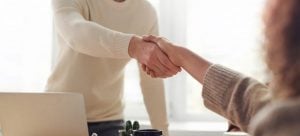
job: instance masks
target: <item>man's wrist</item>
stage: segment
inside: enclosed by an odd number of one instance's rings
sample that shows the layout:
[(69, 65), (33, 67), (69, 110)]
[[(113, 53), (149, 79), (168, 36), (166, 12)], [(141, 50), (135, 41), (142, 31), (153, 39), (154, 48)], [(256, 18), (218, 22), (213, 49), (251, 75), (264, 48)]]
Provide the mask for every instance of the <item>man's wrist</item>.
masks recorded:
[(138, 43), (137, 45), (137, 43), (140, 39), (138, 36), (134, 35), (133, 35), (129, 43), (128, 49), (128, 53), (131, 58), (136, 58), (136, 53)]

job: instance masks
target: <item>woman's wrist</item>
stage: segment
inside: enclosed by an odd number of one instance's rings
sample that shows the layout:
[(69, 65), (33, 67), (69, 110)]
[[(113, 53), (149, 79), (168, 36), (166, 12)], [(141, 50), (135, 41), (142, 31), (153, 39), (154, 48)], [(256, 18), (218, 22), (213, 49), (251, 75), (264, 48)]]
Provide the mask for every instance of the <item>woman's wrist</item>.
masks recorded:
[(177, 65), (181, 67), (182, 67), (186, 64), (183, 63), (187, 62), (185, 60), (188, 50), (186, 48), (178, 46), (174, 46), (171, 48), (173, 48), (172, 50), (174, 58), (173, 58)]

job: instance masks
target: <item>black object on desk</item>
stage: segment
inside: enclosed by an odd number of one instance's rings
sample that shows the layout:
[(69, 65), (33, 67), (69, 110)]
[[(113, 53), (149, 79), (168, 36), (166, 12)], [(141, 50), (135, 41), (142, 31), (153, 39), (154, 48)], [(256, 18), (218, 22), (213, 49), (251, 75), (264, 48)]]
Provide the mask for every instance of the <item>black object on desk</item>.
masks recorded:
[(162, 131), (161, 131), (154, 129), (143, 129), (145, 130), (140, 130), (134, 131), (134, 136), (162, 136)]
[(125, 130), (120, 130), (119, 132), (119, 136), (162, 136), (162, 131), (154, 129), (147, 129), (139, 130), (140, 126), (138, 122), (136, 121), (134, 121), (133, 125), (131, 121), (126, 121), (125, 126)]

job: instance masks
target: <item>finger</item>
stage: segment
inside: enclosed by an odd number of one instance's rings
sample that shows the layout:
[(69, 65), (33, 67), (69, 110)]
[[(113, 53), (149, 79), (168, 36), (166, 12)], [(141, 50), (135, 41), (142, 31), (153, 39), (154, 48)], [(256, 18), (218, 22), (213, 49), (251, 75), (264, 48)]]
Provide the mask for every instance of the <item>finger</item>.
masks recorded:
[(152, 78), (156, 78), (157, 76), (157, 74), (155, 73), (156, 72), (151, 69), (147, 67), (146, 66), (147, 72), (146, 71), (147, 75), (151, 76)]
[(150, 75), (152, 78), (156, 78), (156, 76), (154, 72), (152, 71), (150, 71)]
[(156, 65), (155, 64), (155, 69), (151, 70), (155, 73), (156, 77), (162, 77), (169, 76), (172, 74), (167, 70), (168, 69), (160, 64)]
[(171, 71), (163, 64), (158, 60), (156, 64), (155, 63), (156, 70), (154, 70), (157, 75), (157, 76), (161, 77), (174, 75), (173, 74), (173, 72)]
[[(176, 66), (175, 65), (175, 70), (173, 69), (168, 68), (166, 65), (157, 58), (157, 61), (154, 61), (156, 62), (152, 65), (154, 65), (152, 69), (153, 72), (154, 70), (156, 77), (159, 77), (164, 78), (172, 76), (178, 73), (180, 69), (181, 68), (177, 68), (179, 69), (178, 71)], [(166, 61), (167, 61), (172, 64), (169, 65), (174, 65), (170, 62), (169, 61), (171, 60), (166, 59)]]
[(159, 74), (155, 73), (156, 78), (165, 78), (173, 76), (168, 74), (163, 73)]
[(163, 73), (156, 73), (156, 72), (152, 70), (151, 72), (150, 70), (150, 74), (152, 78), (165, 78), (170, 76), (167, 76)]
[(145, 64), (141, 64), (141, 66), (144, 72), (146, 72), (146, 65)]
[(157, 71), (158, 73), (159, 70), (154, 63), (156, 62), (152, 60), (151, 60), (152, 61), (147, 63), (149, 64), (144, 64), (146, 68), (146, 72), (147, 71), (153, 70), (151, 71)]
[(160, 70), (155, 70), (153, 71), (158, 74), (155, 74), (160, 77), (165, 76), (169, 76), (173, 74), (170, 70), (163, 65), (162, 64), (158, 64), (156, 65), (157, 69), (158, 69)]
[(161, 63), (162, 64), (168, 69), (166, 70), (172, 74), (170, 75), (173, 75), (177, 73), (181, 70), (181, 68), (172, 63), (172, 62), (168, 57), (167, 55), (163, 53), (160, 53), (157, 55), (158, 59)]
[[(158, 67), (156, 63), (158, 62), (157, 58), (154, 58), (150, 61), (152, 62), (147, 64), (149, 65), (146, 65), (147, 69), (150, 70), (157, 72), (161, 72), (160, 68)], [(154, 59), (154, 60), (153, 61), (153, 59)]]
[(152, 77), (153, 78), (155, 78), (156, 77), (154, 71), (149, 68), (145, 65), (144, 64), (145, 70), (145, 71), (147, 74), (148, 75)]
[(147, 66), (146, 64), (146, 68), (148, 69), (147, 71), (151, 70), (152, 71), (156, 74), (155, 75), (160, 77), (166, 75), (166, 74), (168, 71), (168, 69), (164, 66), (162, 65), (160, 61), (159, 61), (157, 57), (153, 57), (150, 64), (149, 62)]
[(170, 71), (173, 73), (175, 73), (179, 72), (180, 68), (172, 63), (172, 61), (166, 56), (168, 55), (158, 55), (158, 58), (161, 63)]
[(146, 66), (146, 71), (147, 75), (150, 75), (150, 71), (152, 71), (147, 67)]
[(156, 76), (155, 72), (149, 68), (147, 66), (146, 68), (146, 73), (153, 78), (157, 77)]
[[(146, 73), (149, 75), (153, 77), (162, 77), (162, 78), (166, 77), (166, 73), (162, 72), (158, 66), (154, 65), (153, 64), (152, 68), (151, 68), (147, 66), (146, 67)], [(152, 71), (152, 75), (151, 73)]]

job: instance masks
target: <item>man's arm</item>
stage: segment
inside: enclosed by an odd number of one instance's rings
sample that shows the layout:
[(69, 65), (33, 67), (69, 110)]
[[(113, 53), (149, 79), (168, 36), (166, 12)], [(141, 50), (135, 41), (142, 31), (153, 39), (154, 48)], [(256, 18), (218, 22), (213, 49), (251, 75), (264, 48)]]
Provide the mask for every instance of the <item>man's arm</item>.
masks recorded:
[(84, 9), (86, 5), (83, 0), (52, 0), (52, 4), (54, 13), (54, 22), (56, 30), (61, 37), (68, 43), (69, 47), (78, 52), (88, 55), (96, 57), (121, 58), (129, 58), (128, 50), (128, 46), (131, 39), (133, 35), (131, 34), (127, 34), (115, 31), (102, 26), (96, 23), (86, 20), (81, 13)]
[(146, 65), (151, 68), (158, 73), (159, 76), (167, 77), (173, 75), (179, 71), (179, 68), (172, 64), (165, 54), (155, 45), (152, 43), (148, 43), (144, 41), (140, 37), (115, 31), (93, 22), (86, 20), (81, 13), (84, 9), (84, 5), (87, 5), (81, 0), (52, 0), (53, 7), (54, 13), (54, 20), (57, 31), (62, 38), (68, 43), (69, 47), (78, 52), (84, 54), (96, 57), (111, 58), (127, 58), (131, 57), (137, 59), (141, 63)]

